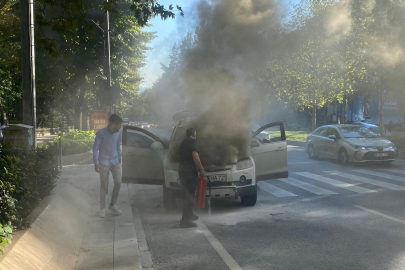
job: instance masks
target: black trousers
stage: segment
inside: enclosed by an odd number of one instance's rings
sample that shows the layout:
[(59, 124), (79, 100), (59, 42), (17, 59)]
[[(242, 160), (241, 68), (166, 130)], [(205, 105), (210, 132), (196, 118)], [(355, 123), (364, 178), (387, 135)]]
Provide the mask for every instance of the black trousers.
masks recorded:
[(183, 206), (182, 221), (189, 221), (190, 219), (194, 214), (192, 208), (192, 207), (195, 203), (195, 198), (194, 200), (197, 184), (198, 178), (198, 174), (196, 171), (190, 170), (185, 170), (180, 168), (179, 171), (179, 175), (180, 181), (183, 187)]

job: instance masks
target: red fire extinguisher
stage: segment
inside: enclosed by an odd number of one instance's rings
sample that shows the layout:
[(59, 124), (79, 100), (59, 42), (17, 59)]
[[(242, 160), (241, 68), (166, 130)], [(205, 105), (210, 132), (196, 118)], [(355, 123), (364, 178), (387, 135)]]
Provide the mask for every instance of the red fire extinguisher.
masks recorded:
[(205, 200), (207, 183), (208, 179), (204, 176), (200, 176), (198, 179), (197, 192), (196, 199), (195, 199), (197, 207), (202, 208), (204, 208), (205, 204)]

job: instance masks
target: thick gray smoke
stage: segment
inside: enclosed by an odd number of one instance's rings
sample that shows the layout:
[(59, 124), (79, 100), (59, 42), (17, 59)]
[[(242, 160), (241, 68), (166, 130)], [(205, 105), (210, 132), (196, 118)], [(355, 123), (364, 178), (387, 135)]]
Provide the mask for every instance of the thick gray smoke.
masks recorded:
[(264, 54), (270, 43), (269, 38), (280, 28), (277, 9), (277, 2), (272, 0), (201, 0), (198, 5), (198, 12), (200, 20), (200, 25), (196, 32), (197, 44), (186, 52), (176, 84), (176, 91), (183, 99), (189, 108), (199, 108), (206, 112), (189, 125), (197, 129), (203, 165), (219, 165), (236, 163), (238, 160), (248, 158), (250, 154), (251, 131), (249, 127), (253, 108), (250, 104), (257, 104), (260, 97), (249, 78), (249, 72), (255, 71), (255, 64)]

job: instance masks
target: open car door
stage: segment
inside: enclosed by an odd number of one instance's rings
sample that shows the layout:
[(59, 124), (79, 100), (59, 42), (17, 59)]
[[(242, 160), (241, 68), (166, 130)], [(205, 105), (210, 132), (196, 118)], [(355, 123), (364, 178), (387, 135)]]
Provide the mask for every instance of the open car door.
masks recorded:
[(266, 180), (280, 178), (288, 178), (287, 155), (287, 145), (284, 125), (283, 122), (274, 122), (264, 126), (255, 131), (253, 137), (260, 143), (256, 145), (252, 145), (252, 156), (255, 162), (255, 167), (257, 180)]
[(167, 148), (159, 138), (153, 134), (141, 128), (129, 126), (123, 126), (122, 147), (122, 182), (125, 183), (146, 184), (163, 185), (164, 183), (163, 161), (165, 156), (165, 152)]

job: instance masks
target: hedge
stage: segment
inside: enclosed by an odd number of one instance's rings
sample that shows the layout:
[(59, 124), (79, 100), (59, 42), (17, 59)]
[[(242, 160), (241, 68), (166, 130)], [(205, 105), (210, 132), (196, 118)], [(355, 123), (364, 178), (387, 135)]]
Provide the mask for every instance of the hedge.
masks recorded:
[(1, 239), (0, 244), (0, 253), (3, 253), (2, 247), (7, 243), (11, 243), (12, 237), (12, 232), (16, 229), (23, 229), (29, 226), (29, 222), (26, 218), (36, 206), (45, 196), (49, 194), (56, 184), (56, 180), (59, 175), (56, 159), (52, 148), (39, 148), (36, 150), (31, 150), (2, 146), (0, 149), (0, 235)]
[(52, 148), (53, 143), (58, 142), (59, 138), (63, 139), (62, 140), (62, 156), (77, 154), (85, 153), (89, 152), (92, 148), (94, 143), (95, 137), (94, 131), (82, 131), (74, 130), (61, 137), (56, 137), (53, 142), (44, 142), (42, 147), (48, 148)]

